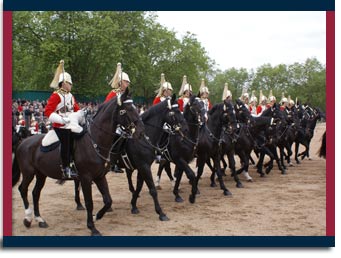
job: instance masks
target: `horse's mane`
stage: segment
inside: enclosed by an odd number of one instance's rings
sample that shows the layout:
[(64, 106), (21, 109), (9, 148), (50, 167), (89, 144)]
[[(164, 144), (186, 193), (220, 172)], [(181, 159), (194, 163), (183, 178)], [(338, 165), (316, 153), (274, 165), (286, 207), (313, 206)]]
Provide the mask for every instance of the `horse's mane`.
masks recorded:
[[(106, 102), (102, 103), (98, 105), (98, 109), (96, 113), (93, 117), (94, 120), (95, 118), (98, 114), (102, 112), (102, 109), (105, 109), (109, 106), (110, 106), (111, 102), (117, 102), (117, 97), (115, 97)], [(103, 110), (104, 113), (105, 110)]]
[(141, 115), (142, 120), (144, 120), (144, 121), (150, 118), (150, 117), (154, 117), (157, 113), (158, 115), (162, 109), (163, 109), (165, 105), (168, 105), (166, 100), (165, 100), (161, 102), (156, 105), (155, 105), (151, 107)]
[(207, 112), (210, 116), (211, 115), (216, 112), (216, 110), (220, 108), (221, 107), (223, 103), (216, 103), (218, 104), (214, 104), (212, 108)]

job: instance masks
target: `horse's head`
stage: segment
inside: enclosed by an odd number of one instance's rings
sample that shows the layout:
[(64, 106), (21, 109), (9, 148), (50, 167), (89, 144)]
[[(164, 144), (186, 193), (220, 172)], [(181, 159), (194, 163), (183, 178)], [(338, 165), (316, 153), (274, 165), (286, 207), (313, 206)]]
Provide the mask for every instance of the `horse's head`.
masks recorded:
[(270, 111), (270, 116), (273, 118), (277, 121), (279, 121), (283, 123), (286, 121), (286, 117), (284, 112), (280, 110), (280, 108), (278, 104), (276, 102), (270, 109), (271, 113)]
[(232, 125), (233, 128), (236, 128), (237, 121), (236, 114), (235, 110), (231, 102), (231, 101), (225, 99), (223, 105), (223, 121), (224, 125), (226, 123), (230, 125)]
[(184, 116), (189, 123), (196, 124), (200, 126), (205, 122), (205, 113), (206, 113), (203, 101), (201, 101), (201, 99), (195, 96), (191, 96), (191, 97), (187, 105), (185, 106), (184, 111)]
[(133, 101), (129, 93), (129, 89), (127, 88), (125, 92), (121, 95), (117, 97), (117, 107), (118, 105), (117, 112), (116, 111), (115, 114), (116, 118), (114, 118), (114, 119), (123, 131), (129, 136), (131, 136), (135, 138), (141, 138), (144, 133), (144, 125), (138, 113), (137, 109), (133, 103)]
[(163, 102), (165, 102), (167, 107), (164, 112), (166, 113), (163, 117), (163, 122), (164, 124), (168, 124), (172, 129), (170, 130), (177, 130), (188, 131), (188, 126), (184, 118), (179, 109), (177, 101), (176, 96), (177, 95), (173, 94), (172, 98), (168, 98)]
[(250, 112), (246, 107), (243, 102), (239, 99), (237, 99), (234, 107), (236, 112), (236, 118), (241, 122), (245, 123), (250, 120), (251, 116)]

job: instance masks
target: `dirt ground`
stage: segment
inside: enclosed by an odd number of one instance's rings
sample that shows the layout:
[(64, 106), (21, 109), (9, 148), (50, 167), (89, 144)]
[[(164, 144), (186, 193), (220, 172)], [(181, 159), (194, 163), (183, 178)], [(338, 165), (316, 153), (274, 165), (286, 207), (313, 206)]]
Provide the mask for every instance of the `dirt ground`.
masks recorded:
[[(165, 171), (162, 175), (161, 183), (162, 189), (157, 192), (161, 206), (171, 220), (165, 222), (159, 221), (158, 216), (155, 212), (152, 199), (145, 184), (138, 200), (139, 214), (133, 215), (130, 211), (130, 203), (131, 195), (128, 189), (126, 175), (109, 172), (107, 176), (113, 201), (113, 212), (108, 213), (100, 220), (96, 222), (97, 229), (105, 236), (263, 236), (325, 236), (326, 224), (326, 161), (318, 157), (316, 153), (320, 146), (322, 134), (325, 130), (325, 122), (317, 125), (311, 145), (310, 155), (312, 160), (305, 159), (300, 165), (288, 168), (287, 175), (282, 175), (276, 166), (267, 177), (260, 178), (254, 167), (250, 165), (250, 174), (255, 182), (248, 182), (240, 175), (244, 188), (237, 189), (233, 180), (230, 176), (224, 177), (227, 188), (232, 192), (233, 197), (225, 197), (219, 187), (213, 188), (209, 186), (209, 177), (211, 173), (207, 166), (199, 183), (201, 194), (197, 196), (195, 204), (189, 203), (190, 186), (184, 176), (181, 185), (181, 195), (184, 199), (184, 203), (175, 203), (171, 185)], [(86, 226), (86, 212), (75, 210), (73, 182), (67, 182), (63, 185), (57, 185), (54, 180), (48, 178), (41, 194), (40, 208), (41, 214), (48, 224), (48, 228), (39, 228), (37, 222), (33, 222), (31, 228), (27, 228), (23, 225), (24, 211), (22, 200), (18, 191), (18, 183), (13, 189), (13, 236), (89, 236), (90, 232)], [(102, 207), (102, 198), (94, 184), (93, 188), (94, 208), (95, 213)], [(29, 194), (29, 199), (32, 208), (31, 190), (35, 184), (31, 183)], [(152, 169), (155, 178), (158, 165), (153, 164)], [(190, 165), (194, 169), (195, 161)]]

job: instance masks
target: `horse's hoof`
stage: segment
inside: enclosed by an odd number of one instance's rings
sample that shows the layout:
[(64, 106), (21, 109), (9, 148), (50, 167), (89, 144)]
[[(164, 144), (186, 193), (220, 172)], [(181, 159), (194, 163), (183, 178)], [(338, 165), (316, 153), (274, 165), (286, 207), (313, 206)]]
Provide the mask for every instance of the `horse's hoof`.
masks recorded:
[(179, 203), (183, 202), (183, 199), (179, 196), (180, 197), (176, 197), (175, 200), (175, 201)]
[(264, 173), (260, 173), (260, 177), (265, 177), (265, 174)]
[(132, 214), (139, 214), (139, 212), (138, 208), (132, 208), (131, 211)]
[(157, 186), (156, 187), (157, 190), (162, 190), (161, 186), (159, 185)]
[(287, 164), (290, 166), (288, 167), (292, 167), (295, 166), (291, 163)]
[(80, 205), (77, 205), (76, 210), (85, 210), (84, 206)]
[(113, 208), (111, 207), (110, 206), (106, 212), (113, 212)]
[(239, 181), (236, 185), (237, 188), (244, 188), (243, 184), (240, 182)]
[(271, 168), (270, 167), (266, 168), (266, 172), (265, 170), (266, 174), (269, 174), (271, 170)]
[(25, 226), (25, 227), (29, 228), (31, 225), (32, 221), (30, 221), (26, 219), (25, 220), (24, 218), (23, 223)]
[(285, 169), (283, 169), (281, 173), (283, 175), (287, 174)]
[(217, 186), (216, 183), (211, 183), (210, 186), (212, 187), (216, 187)]
[(227, 196), (232, 196), (232, 194), (229, 190), (225, 189), (227, 190), (224, 190), (224, 195)]
[(169, 221), (169, 218), (164, 214), (165, 215), (160, 215), (159, 217), (160, 221)]
[(189, 202), (193, 204), (194, 202), (195, 204), (195, 196), (192, 195), (192, 193), (189, 197)]
[(302, 163), (298, 160), (295, 162), (298, 164)]
[(47, 223), (45, 222), (39, 222), (38, 224), (40, 228), (48, 228), (49, 227)]
[(102, 236), (102, 235), (99, 231), (95, 230), (97, 231), (93, 231), (91, 235), (92, 236)]

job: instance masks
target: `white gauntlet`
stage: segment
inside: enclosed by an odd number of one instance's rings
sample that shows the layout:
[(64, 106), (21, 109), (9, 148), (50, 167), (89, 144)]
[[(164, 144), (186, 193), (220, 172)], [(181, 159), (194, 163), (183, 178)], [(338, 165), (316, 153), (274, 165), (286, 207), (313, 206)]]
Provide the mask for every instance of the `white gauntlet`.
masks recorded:
[(49, 117), (49, 121), (53, 123), (65, 124), (65, 122), (63, 118), (59, 115), (57, 113), (53, 112)]

